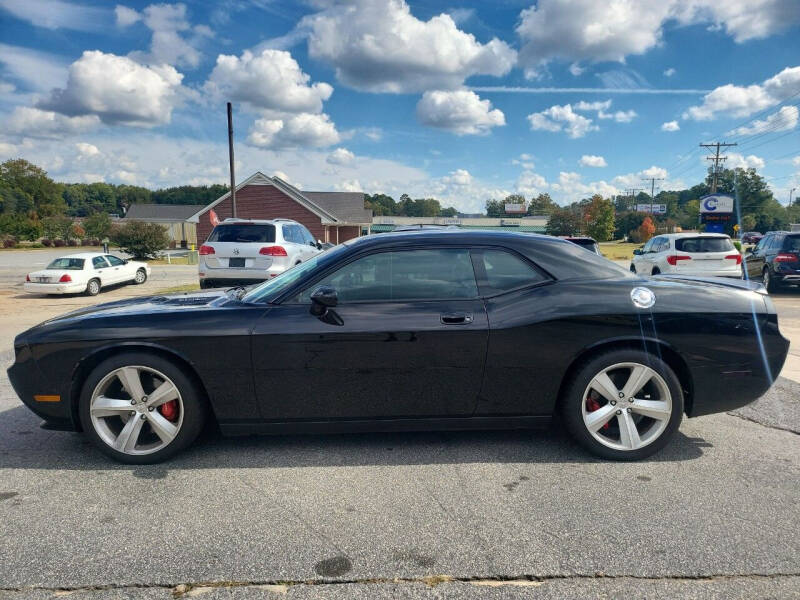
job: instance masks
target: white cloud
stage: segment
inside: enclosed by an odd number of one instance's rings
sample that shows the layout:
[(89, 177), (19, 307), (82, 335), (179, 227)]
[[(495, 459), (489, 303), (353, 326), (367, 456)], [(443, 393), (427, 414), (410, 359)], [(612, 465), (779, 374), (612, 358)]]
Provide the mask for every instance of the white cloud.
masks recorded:
[(64, 85), (67, 77), (67, 65), (60, 56), (27, 48), (0, 43), (0, 60), (9, 76), (25, 83), (27, 87), (37, 91), (47, 91), (56, 86)]
[(715, 118), (719, 112), (738, 117), (745, 117), (786, 100), (800, 88), (800, 66), (786, 68), (776, 75), (768, 79), (761, 84), (754, 84), (747, 86), (740, 86), (728, 84), (716, 88), (704, 96), (702, 105), (690, 107), (683, 115), (683, 119), (708, 120)]
[(726, 155), (727, 159), (725, 162), (725, 167), (731, 169), (740, 168), (747, 169), (751, 168), (758, 169), (762, 169), (765, 165), (764, 159), (755, 155), (749, 155), (745, 156), (739, 153), (732, 152), (727, 154)]
[(673, 121), (666, 122), (661, 125), (661, 130), (665, 132), (672, 132), (679, 131), (680, 127), (677, 121), (673, 119)]
[(90, 115), (71, 117), (54, 112), (28, 107), (16, 107), (12, 113), (8, 116), (3, 126), (5, 133), (27, 137), (38, 138), (59, 139), (67, 136), (86, 132), (97, 128), (101, 122), (96, 115)]
[(535, 167), (532, 156), (526, 153), (522, 153), (519, 157), (512, 159), (511, 164), (516, 165), (522, 166), (524, 170), (528, 171), (532, 171)]
[(83, 142), (79, 142), (74, 145), (78, 151), (79, 155), (83, 157), (91, 157), (99, 155), (100, 153), (99, 149), (95, 145), (88, 143)]
[(591, 111), (602, 112), (608, 110), (612, 104), (612, 100), (608, 99), (610, 100), (592, 102), (580, 101), (574, 104), (575, 110), (584, 111)]
[(345, 166), (351, 165), (355, 160), (355, 154), (345, 148), (337, 148), (326, 158), (326, 162), (336, 165)]
[(623, 123), (628, 123), (632, 121), (632, 120), (639, 115), (634, 110), (630, 110), (626, 111), (617, 111), (612, 113), (598, 112), (598, 118), (603, 119), (612, 119), (616, 122)]
[(681, 26), (704, 23), (721, 27), (738, 42), (764, 37), (787, 29), (800, 21), (796, 0), (732, 0), (722, 3), (711, 0), (673, 0), (649, 1), (609, 0), (603, 3), (592, 0), (576, 0), (569, 2), (558, 0), (540, 0), (536, 5), (522, 11), (519, 24), (516, 30), (522, 42), (518, 60), (531, 76), (550, 60), (557, 59), (573, 62), (585, 60), (594, 62), (613, 61), (624, 62), (627, 56), (642, 54), (662, 43), (664, 25), (669, 21)]
[(56, 111), (68, 116), (95, 115), (108, 124), (119, 124), (150, 127), (170, 122), (172, 110), (179, 100), (179, 93), (183, 76), (169, 65), (148, 66), (142, 65), (128, 58), (96, 51), (85, 51), (81, 57), (70, 66), (68, 80), (65, 88), (52, 90), (49, 98), (39, 104), (40, 108)]
[[(129, 55), (136, 60), (148, 64), (166, 64), (194, 68), (198, 66), (202, 56), (197, 47), (205, 38), (213, 36), (213, 32), (205, 25), (192, 28), (187, 16), (187, 8), (185, 4), (178, 3), (174, 4), (151, 4), (142, 11), (141, 18), (146, 27), (150, 28), (152, 35), (149, 53), (133, 52)], [(119, 24), (119, 13), (117, 13), (117, 21)]]
[(569, 72), (574, 76), (580, 76), (585, 70), (585, 68), (581, 67), (579, 63), (575, 62), (573, 62), (569, 67)]
[(270, 148), (326, 147), (340, 142), (340, 135), (336, 129), (334, 124), (326, 114), (301, 113), (280, 119), (261, 118), (255, 121), (249, 132), (247, 142), (255, 147)]
[(792, 158), (792, 163), (795, 167), (796, 166), (800, 167), (800, 156), (799, 156)]
[(416, 18), (404, 0), (357, 0), (349, 3), (334, 3), (320, 12), (304, 17), (297, 27), (308, 32), (308, 51), (312, 58), (328, 62), (335, 68), (338, 79), (347, 85), (361, 90), (398, 93), (457, 88), (467, 78), (474, 75), (504, 76), (515, 64), (516, 53), (508, 44), (495, 38), (482, 45), (473, 35), (460, 30), (450, 15), (442, 13), (425, 22)]
[(553, 132), (564, 131), (573, 139), (584, 137), (588, 132), (600, 129), (591, 120), (573, 111), (570, 103), (562, 106), (556, 105), (552, 106), (546, 110), (528, 115), (528, 119), (532, 130), (540, 130)]
[(515, 184), (515, 191), (529, 198), (537, 196), (548, 188), (547, 180), (541, 175), (529, 170), (525, 170), (518, 178)]
[(559, 175), (557, 183), (552, 183), (550, 187), (553, 192), (556, 199), (564, 203), (575, 201), (597, 194), (607, 197), (615, 195), (619, 192), (618, 188), (610, 184), (603, 180), (589, 183), (583, 183), (581, 174), (574, 172), (565, 172), (561, 171)]
[(16, 145), (4, 142), (0, 142), (0, 159), (4, 159), (9, 158), (13, 155), (17, 153), (18, 149)]
[(80, 31), (93, 31), (102, 29), (105, 24), (110, 21), (110, 14), (100, 8), (58, 0), (0, 0), (0, 8), (5, 9), (17, 18), (28, 22), (35, 26), (53, 30), (58, 29), (66, 29)]
[(607, 166), (607, 163), (604, 157), (595, 155), (583, 155), (579, 161), (579, 165), (586, 167), (593, 167), (598, 168)]
[(465, 90), (445, 91), (426, 91), (416, 106), (417, 117), (422, 124), (429, 126), (447, 130), (458, 135), (475, 134), (488, 134), (492, 127), (505, 125), (505, 116), (499, 109), (492, 109), (490, 100), (481, 100), (478, 95), (473, 92)]
[(204, 88), (215, 97), (246, 103), (255, 109), (315, 113), (321, 112), (323, 102), (331, 96), (333, 89), (328, 83), (319, 83), (310, 84), (310, 76), (303, 72), (299, 65), (288, 51), (266, 49), (257, 55), (245, 50), (241, 57), (227, 55), (219, 55), (215, 66)]
[(663, 75), (667, 77), (671, 77), (676, 73), (676, 69), (671, 67), (663, 71)]
[(762, 120), (755, 120), (751, 126), (743, 126), (728, 132), (728, 136), (739, 135), (751, 135), (768, 131), (772, 132), (793, 130), (797, 125), (799, 114), (798, 108), (792, 105), (782, 106), (780, 110), (768, 116)]
[(607, 112), (613, 101), (609, 99), (604, 101), (596, 101), (592, 102), (580, 101), (573, 105), (574, 110), (586, 112), (591, 111), (597, 112), (597, 118), (605, 120), (613, 120), (617, 122), (624, 123), (631, 122), (634, 118), (638, 116), (634, 110)]
[(352, 179), (350, 180), (345, 180), (338, 182), (334, 184), (334, 189), (338, 191), (347, 192), (362, 192), (363, 190), (361, 183), (356, 179)]
[(117, 26), (122, 28), (127, 27), (141, 20), (142, 16), (139, 12), (134, 9), (121, 5), (117, 5), (115, 8), (115, 17)]
[(441, 178), (442, 183), (449, 185), (462, 186), (470, 186), (473, 182), (473, 177), (466, 169), (458, 169), (457, 170), (450, 172), (450, 174)]

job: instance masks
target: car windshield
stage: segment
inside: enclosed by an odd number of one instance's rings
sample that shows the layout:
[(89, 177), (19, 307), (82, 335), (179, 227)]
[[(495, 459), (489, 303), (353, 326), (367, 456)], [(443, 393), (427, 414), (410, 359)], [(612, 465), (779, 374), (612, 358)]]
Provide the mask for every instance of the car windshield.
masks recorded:
[(730, 239), (726, 237), (693, 237), (689, 238), (678, 238), (675, 243), (676, 250), (689, 253), (703, 253), (724, 252), (734, 250), (734, 247)]
[(84, 259), (80, 258), (58, 258), (51, 262), (47, 267), (47, 269), (60, 270), (83, 270), (84, 266)]
[(343, 244), (315, 256), (305, 262), (291, 268), (276, 277), (268, 280), (254, 288), (242, 297), (242, 302), (257, 303), (267, 303), (271, 302), (309, 273), (326, 266), (337, 258), (349, 245)]
[(275, 227), (270, 224), (245, 224), (217, 225), (208, 238), (207, 242), (266, 243), (271, 243), (275, 242)]

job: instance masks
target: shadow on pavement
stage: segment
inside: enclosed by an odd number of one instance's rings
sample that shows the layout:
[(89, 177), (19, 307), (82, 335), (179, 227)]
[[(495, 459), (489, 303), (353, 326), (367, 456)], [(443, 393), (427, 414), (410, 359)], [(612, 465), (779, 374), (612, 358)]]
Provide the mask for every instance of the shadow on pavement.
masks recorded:
[[(574, 443), (558, 425), (549, 430), (486, 431), (263, 436), (226, 438), (216, 433), (206, 432), (189, 448), (167, 463), (147, 466), (121, 465), (104, 456), (80, 433), (46, 431), (39, 428), (39, 420), (23, 405), (0, 412), (0, 469), (89, 470), (127, 470), (142, 478), (164, 478), (169, 470), (236, 468), (271, 468), (358, 466), (395, 466), (441, 464), (499, 463), (601, 463)], [(679, 431), (664, 450), (643, 462), (674, 462), (698, 459), (711, 444), (700, 438), (690, 438)]]

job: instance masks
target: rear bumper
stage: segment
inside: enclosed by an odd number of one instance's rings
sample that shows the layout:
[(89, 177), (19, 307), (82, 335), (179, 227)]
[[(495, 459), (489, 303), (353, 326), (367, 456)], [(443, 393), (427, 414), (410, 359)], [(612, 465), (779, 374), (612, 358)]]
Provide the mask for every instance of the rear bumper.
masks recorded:
[(262, 281), (278, 275), (285, 271), (288, 267), (274, 264), (267, 269), (233, 268), (208, 268), (204, 265), (200, 265), (198, 271), (200, 280), (239, 280)]
[(724, 277), (740, 279), (742, 278), (742, 269), (737, 267), (736, 269), (711, 270), (707, 271), (686, 269), (674, 270), (664, 273), (671, 275), (681, 275), (705, 277)]
[(86, 287), (86, 283), (44, 283), (26, 282), (24, 285), (24, 291), (29, 293), (46, 294), (64, 294), (81, 293), (85, 291)]

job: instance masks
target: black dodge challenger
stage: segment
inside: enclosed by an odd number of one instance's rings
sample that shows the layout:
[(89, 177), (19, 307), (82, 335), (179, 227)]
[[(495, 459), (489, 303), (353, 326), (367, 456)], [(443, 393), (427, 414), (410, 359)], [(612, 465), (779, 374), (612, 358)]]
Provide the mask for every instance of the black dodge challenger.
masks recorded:
[(546, 236), (483, 231), (424, 230), (364, 237), (336, 247), (256, 287), (131, 299), (85, 308), (45, 322), (19, 335), (15, 341), (16, 360), (8, 375), (18, 395), (52, 429), (83, 430), (104, 453), (127, 464), (160, 462), (191, 444), (209, 418), (226, 434), (432, 429), (527, 428), (546, 426), (557, 412), (575, 439), (601, 458), (642, 459), (666, 445), (685, 414), (691, 417), (738, 408), (765, 393), (781, 370), (789, 345), (779, 332), (774, 305), (760, 284), (742, 281), (662, 276), (644, 279), (569, 242)]

